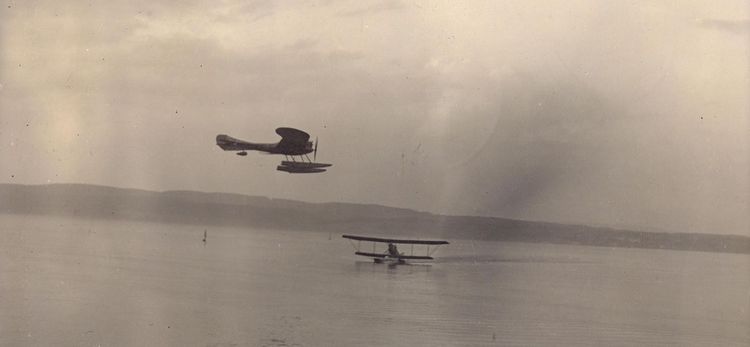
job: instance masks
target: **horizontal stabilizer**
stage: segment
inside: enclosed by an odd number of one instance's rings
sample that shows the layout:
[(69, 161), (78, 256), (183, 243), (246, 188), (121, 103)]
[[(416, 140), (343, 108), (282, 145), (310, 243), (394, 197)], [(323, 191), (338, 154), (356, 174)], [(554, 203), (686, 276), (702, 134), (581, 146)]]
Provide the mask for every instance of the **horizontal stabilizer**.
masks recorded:
[(255, 145), (251, 143), (234, 138), (224, 134), (221, 134), (216, 136), (216, 144), (221, 148), (226, 151), (242, 151), (256, 148)]

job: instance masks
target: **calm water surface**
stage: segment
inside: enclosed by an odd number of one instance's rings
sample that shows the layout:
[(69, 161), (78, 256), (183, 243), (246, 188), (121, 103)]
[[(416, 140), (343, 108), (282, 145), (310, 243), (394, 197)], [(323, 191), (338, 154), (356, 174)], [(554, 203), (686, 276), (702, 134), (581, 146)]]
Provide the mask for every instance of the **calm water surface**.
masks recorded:
[[(350, 242), (325, 232), (302, 232), (0, 215), (0, 345), (121, 346), (368, 346), (420, 345), (439, 346), (639, 345), (750, 346), (750, 256), (726, 254), (455, 240), (435, 254), (439, 260), (433, 264), (387, 267), (354, 256)], [(206, 245), (202, 241), (204, 229), (209, 231)]]

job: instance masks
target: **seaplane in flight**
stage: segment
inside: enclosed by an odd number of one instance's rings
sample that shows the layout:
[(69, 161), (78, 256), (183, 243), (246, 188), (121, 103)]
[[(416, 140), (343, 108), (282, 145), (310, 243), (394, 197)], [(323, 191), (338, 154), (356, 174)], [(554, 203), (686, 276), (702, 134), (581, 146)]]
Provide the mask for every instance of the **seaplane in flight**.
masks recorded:
[[(242, 156), (246, 156), (248, 150), (252, 150), (264, 152), (271, 154), (283, 154), (286, 159), (277, 166), (277, 170), (292, 173), (316, 173), (325, 172), (327, 167), (333, 166), (330, 164), (314, 162), (317, 154), (317, 137), (314, 143), (309, 140), (311, 136), (307, 133), (297, 129), (286, 127), (281, 127), (276, 129), (276, 133), (283, 138), (278, 143), (253, 143), (237, 139), (224, 134), (217, 135), (216, 140), (216, 144), (225, 151), (237, 151), (237, 155)], [(310, 160), (308, 153), (314, 153), (314, 160)], [(295, 160), (295, 156), (299, 156), (299, 161)]]
[[(355, 255), (367, 257), (371, 257), (375, 263), (382, 263), (387, 262), (393, 265), (400, 264), (405, 264), (407, 260), (414, 260), (418, 261), (429, 260), (433, 260), (432, 254), (442, 245), (449, 244), (449, 241), (437, 240), (417, 240), (395, 239), (350, 235), (342, 235), (342, 237), (350, 240), (355, 250)], [(425, 255), (414, 255), (414, 245), (427, 245)], [(411, 250), (409, 254), (399, 251), (396, 244), (403, 244), (410, 245)], [(372, 252), (365, 251), (361, 248), (361, 241), (372, 242)], [(387, 249), (384, 251), (378, 251), (377, 244), (387, 244)], [(430, 246), (435, 246), (431, 250)], [(356, 244), (352, 241), (357, 241)]]

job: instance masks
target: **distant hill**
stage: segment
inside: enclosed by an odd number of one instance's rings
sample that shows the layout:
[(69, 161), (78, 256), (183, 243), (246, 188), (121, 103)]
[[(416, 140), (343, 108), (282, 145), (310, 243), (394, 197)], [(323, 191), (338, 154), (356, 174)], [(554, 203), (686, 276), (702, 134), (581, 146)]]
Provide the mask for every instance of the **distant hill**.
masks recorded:
[(53, 215), (103, 219), (117, 219), (216, 226), (258, 227), (280, 229), (326, 231), (340, 233), (442, 238), (531, 242), (619, 247), (653, 248), (750, 254), (750, 236), (684, 233), (645, 232), (575, 225), (525, 221), (501, 218), (438, 215), (410, 210), (376, 205), (341, 203), (309, 203), (297, 201), (235, 194), (182, 191), (159, 192), (78, 184), (26, 185), (0, 184), (0, 213), (11, 214)]

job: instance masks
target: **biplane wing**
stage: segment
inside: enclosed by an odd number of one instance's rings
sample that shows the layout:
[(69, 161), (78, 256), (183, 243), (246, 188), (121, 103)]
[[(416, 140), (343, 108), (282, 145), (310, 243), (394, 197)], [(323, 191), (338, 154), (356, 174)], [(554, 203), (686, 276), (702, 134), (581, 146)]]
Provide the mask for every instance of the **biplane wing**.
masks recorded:
[[(403, 255), (399, 255), (398, 257), (399, 259), (414, 260), (433, 260), (434, 258), (430, 256), (423, 256)], [(357, 255), (376, 258), (387, 258), (388, 256), (387, 254), (381, 253), (359, 252), (359, 251), (354, 253)]]
[(436, 245), (449, 244), (449, 241), (435, 240), (416, 240), (398, 239), (394, 239), (371, 237), (350, 235), (342, 235), (342, 238), (345, 238), (360, 241), (367, 241), (384, 243), (403, 244), (413, 244), (432, 245)]
[[(368, 257), (372, 257), (377, 264), (386, 260), (391, 260), (402, 264), (406, 260), (433, 260), (432, 254), (441, 245), (449, 244), (449, 241), (437, 240), (421, 240), (399, 239), (384, 238), (350, 235), (342, 235), (342, 238), (357, 241), (357, 243), (353, 245), (355, 249), (355, 255)], [(426, 255), (414, 255), (414, 245), (426, 245)], [(398, 244), (404, 244), (412, 246), (410, 254), (399, 252), (395, 245)], [(361, 241), (369, 242), (373, 242), (372, 252), (364, 251), (361, 250)], [(388, 244), (388, 249), (383, 252), (377, 252), (376, 243), (383, 243)], [(431, 251), (430, 246), (436, 246)]]
[(277, 134), (282, 137), (281, 141), (278, 143), (277, 148), (281, 153), (288, 152), (293, 152), (296, 150), (304, 149), (307, 147), (310, 136), (309, 134), (303, 131), (297, 129), (286, 127), (281, 127), (276, 129)]

